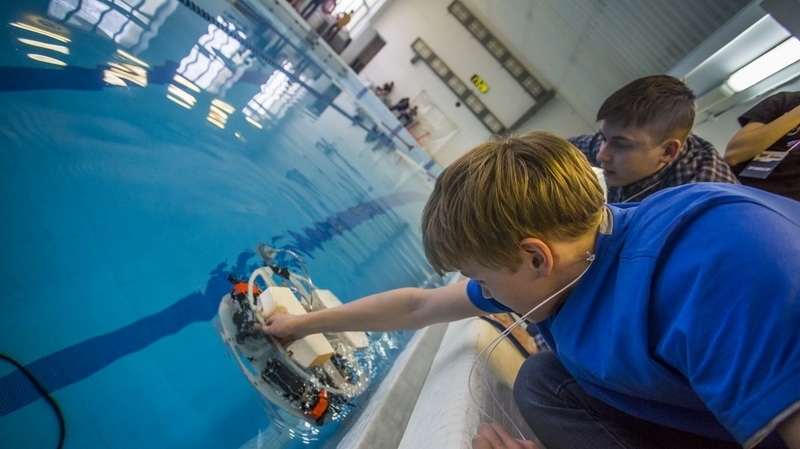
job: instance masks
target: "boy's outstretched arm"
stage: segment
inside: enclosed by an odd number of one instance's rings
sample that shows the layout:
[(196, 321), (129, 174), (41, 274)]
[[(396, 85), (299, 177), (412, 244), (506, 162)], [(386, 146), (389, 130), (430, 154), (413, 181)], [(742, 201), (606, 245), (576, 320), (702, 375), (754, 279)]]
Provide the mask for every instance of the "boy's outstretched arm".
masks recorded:
[(300, 338), (310, 334), (319, 333), (349, 331), (387, 331), (419, 329), (434, 323), (454, 321), (469, 317), (487, 314), (473, 305), (466, 293), (466, 280), (449, 285), (433, 289), (401, 288), (367, 296), (340, 306), (302, 315), (275, 314), (266, 319), (266, 325), (256, 324), (256, 328), (268, 334), (281, 338)]

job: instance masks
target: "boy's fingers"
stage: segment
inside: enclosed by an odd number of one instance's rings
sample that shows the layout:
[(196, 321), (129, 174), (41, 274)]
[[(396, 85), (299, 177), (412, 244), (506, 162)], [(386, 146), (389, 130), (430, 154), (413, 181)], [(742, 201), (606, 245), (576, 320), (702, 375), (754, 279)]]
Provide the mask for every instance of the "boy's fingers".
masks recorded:
[(539, 449), (532, 441), (517, 439), (511, 436), (508, 431), (498, 424), (494, 423), (483, 423), (479, 425), (477, 434), (472, 441), (473, 449)]

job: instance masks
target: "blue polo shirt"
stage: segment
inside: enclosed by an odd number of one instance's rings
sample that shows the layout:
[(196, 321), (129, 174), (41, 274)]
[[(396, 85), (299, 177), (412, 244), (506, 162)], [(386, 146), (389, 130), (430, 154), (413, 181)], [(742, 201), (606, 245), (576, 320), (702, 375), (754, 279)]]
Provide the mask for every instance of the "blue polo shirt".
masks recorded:
[[(596, 259), (557, 313), (536, 325), (546, 341), (578, 383), (590, 394), (627, 413), (655, 423), (718, 439), (733, 439), (746, 446), (754, 443), (774, 429), (773, 419), (781, 413), (800, 408), (800, 202), (743, 186), (715, 183), (700, 183), (665, 189), (634, 205), (608, 205), (611, 226), (597, 238)], [(484, 299), (476, 283), (470, 281), (466, 291), (475, 305), (488, 312), (509, 310), (493, 299)]]

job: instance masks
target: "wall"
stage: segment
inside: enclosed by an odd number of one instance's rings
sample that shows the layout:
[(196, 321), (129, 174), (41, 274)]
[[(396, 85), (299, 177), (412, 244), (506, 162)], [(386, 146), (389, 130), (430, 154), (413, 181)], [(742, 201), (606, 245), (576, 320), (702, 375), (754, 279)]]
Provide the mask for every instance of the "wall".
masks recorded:
[[(413, 98), (422, 90), (426, 90), (441, 111), (457, 124), (459, 132), (433, 156), (441, 165), (446, 165), (473, 146), (491, 137), (491, 133), (464, 104), (456, 108), (457, 97), (424, 62), (410, 63), (413, 54), (410, 45), (418, 37), (422, 38), (460, 78), (473, 88), (468, 79), (476, 72), (490, 84), (490, 92), (478, 96), (503, 123), (508, 125), (534, 104), (533, 98), (524, 93), (513, 79), (446, 9), (452, 0), (404, 0), (387, 3), (371, 21), (371, 28), (387, 42), (384, 47), (361, 72), (362, 78), (380, 84), (391, 80), (396, 83), (390, 99), (396, 101), (403, 97)], [(520, 128), (517, 132), (544, 129), (566, 136), (593, 130), (595, 125), (585, 123), (563, 99), (557, 95)], [(497, 30), (490, 30), (502, 41), (502, 33)], [(360, 35), (355, 37), (355, 42), (363, 39)], [(548, 80), (540, 79), (544, 83), (549, 85)], [(527, 67), (535, 72), (536, 67)], [(363, 33), (371, 36), (371, 31)]]
[(359, 54), (367, 45), (377, 33), (375, 29), (368, 25), (367, 26), (359, 27), (357, 31), (358, 35), (351, 34), (351, 43), (344, 49), (340, 55), (343, 60), (350, 64), (357, 58)]
[(557, 92), (555, 96), (548, 102), (532, 117), (520, 126), (518, 133), (522, 133), (539, 130), (552, 132), (566, 138), (575, 135), (597, 131), (598, 125), (594, 123), (587, 123), (573, 107)]

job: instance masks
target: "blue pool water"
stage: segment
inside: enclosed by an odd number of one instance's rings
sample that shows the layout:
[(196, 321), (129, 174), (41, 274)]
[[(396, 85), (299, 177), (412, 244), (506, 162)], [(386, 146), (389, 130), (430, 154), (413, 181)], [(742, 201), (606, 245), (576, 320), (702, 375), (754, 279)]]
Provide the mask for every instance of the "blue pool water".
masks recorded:
[[(2, 219), (0, 274), (0, 352), (22, 364), (50, 393), (65, 416), (67, 448), (239, 448), (260, 436), (268, 440), (275, 423), (226, 350), (212, 322), (221, 297), (230, 290), (227, 274), (245, 274), (255, 261), (254, 246), (262, 241), (300, 254), (318, 286), (329, 289), (345, 302), (381, 290), (436, 281), (422, 254), (418, 231), (419, 215), (438, 168), (421, 149), (388, 132), (400, 126), (372, 95), (355, 84), (353, 74), (333, 71), (309, 48), (304, 36), (264, 12), (263, 4), (216, 0), (37, 0), (4, 2), (0, 9), (4, 43), (0, 48), (0, 212)], [(55, 448), (59, 439), (59, 424), (53, 409), (14, 364), (0, 359), (0, 448)], [(407, 340), (407, 333), (377, 337), (386, 355), (375, 362), (377, 381)], [(347, 427), (345, 422), (323, 430), (312, 444), (323, 448)], [(289, 439), (284, 447), (302, 445)]]

